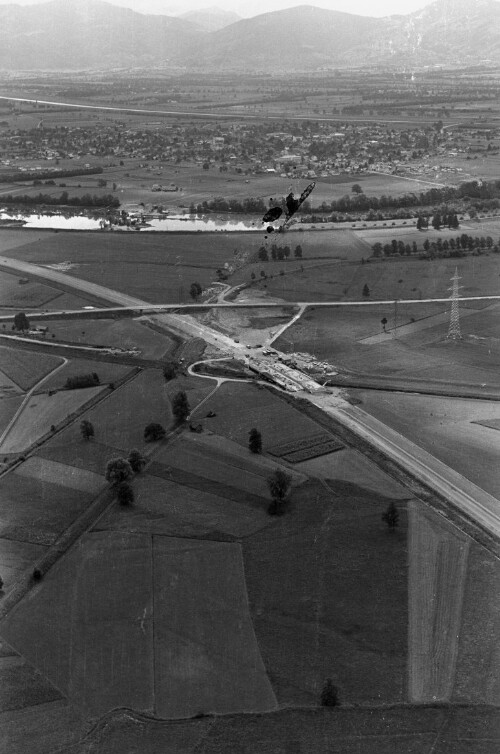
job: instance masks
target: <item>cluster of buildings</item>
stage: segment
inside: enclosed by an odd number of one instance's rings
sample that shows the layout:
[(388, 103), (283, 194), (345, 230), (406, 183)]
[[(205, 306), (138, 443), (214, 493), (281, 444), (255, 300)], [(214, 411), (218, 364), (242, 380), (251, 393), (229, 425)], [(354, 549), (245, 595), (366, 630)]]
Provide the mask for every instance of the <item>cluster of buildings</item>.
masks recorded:
[(341, 174), (357, 174), (369, 171), (422, 175), (432, 169), (455, 170), (448, 162), (460, 156), (472, 159), (480, 153), (499, 149), (500, 129), (470, 129), (459, 126), (445, 127), (440, 123), (411, 128), (393, 128), (389, 124), (309, 121), (283, 121), (280, 129), (264, 123), (202, 123), (177, 121), (173, 123), (151, 122), (136, 126), (111, 120), (93, 125), (44, 127), (43, 120), (32, 130), (11, 130), (5, 126), (0, 129), (0, 161), (10, 167), (20, 160), (47, 160), (103, 158), (117, 164), (125, 159), (139, 159), (141, 167), (152, 173), (161, 162), (197, 164), (207, 170), (214, 169), (248, 174), (271, 173), (288, 174), (311, 179)]

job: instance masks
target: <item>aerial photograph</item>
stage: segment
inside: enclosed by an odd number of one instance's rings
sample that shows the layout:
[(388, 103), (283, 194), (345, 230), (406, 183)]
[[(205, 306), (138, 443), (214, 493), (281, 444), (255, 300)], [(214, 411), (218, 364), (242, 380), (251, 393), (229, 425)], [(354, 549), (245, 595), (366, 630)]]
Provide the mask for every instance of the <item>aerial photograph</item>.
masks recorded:
[(254, 0), (103, 0), (0, 0), (0, 754), (498, 754), (500, 750), (500, 0)]

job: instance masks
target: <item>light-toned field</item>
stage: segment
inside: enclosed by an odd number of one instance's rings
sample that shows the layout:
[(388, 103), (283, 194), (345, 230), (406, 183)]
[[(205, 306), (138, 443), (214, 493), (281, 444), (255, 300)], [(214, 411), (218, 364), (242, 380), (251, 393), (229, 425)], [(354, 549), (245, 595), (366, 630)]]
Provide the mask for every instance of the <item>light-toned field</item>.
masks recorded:
[(154, 331), (135, 320), (125, 319), (114, 320), (110, 319), (84, 319), (82, 320), (47, 320), (46, 325), (49, 329), (49, 339), (54, 333), (55, 339), (83, 345), (92, 344), (124, 349), (131, 348), (139, 348), (141, 355), (146, 358), (160, 358), (170, 353), (175, 347), (174, 341), (166, 335)]
[(45, 393), (29, 396), (18, 417), (4, 438), (0, 446), (0, 453), (19, 453), (27, 448), (40, 437), (50, 431), (51, 425), (56, 425), (67, 417), (71, 413), (77, 410), (89, 400), (99, 394), (103, 387), (93, 387), (76, 390), (61, 391), (51, 396)]
[(346, 489), (348, 485), (358, 485), (377, 494), (383, 490), (386, 496), (403, 500), (407, 499), (409, 495), (408, 491), (373, 464), (356, 450), (346, 449), (296, 464), (296, 469), (306, 474), (328, 480), (329, 486), (333, 489)]
[(127, 508), (114, 507), (100, 520), (97, 526), (99, 530), (118, 530), (194, 538), (218, 538), (222, 535), (238, 538), (252, 534), (273, 523), (264, 505), (257, 507), (246, 503), (245, 496), (240, 495), (238, 500), (210, 492), (205, 485), (198, 488), (148, 474), (138, 477), (134, 482), (135, 504)]
[(276, 444), (317, 433), (319, 429), (317, 424), (293, 408), (266, 389), (246, 384), (224, 383), (214, 395), (205, 402), (198, 412), (194, 412), (193, 420), (200, 420), (210, 411), (214, 411), (216, 416), (205, 421), (204, 425), (215, 433), (222, 435), (248, 448), (248, 435), (251, 429), (255, 427), (261, 432), (264, 451)]
[[(104, 401), (81, 416), (81, 420), (87, 419), (93, 424), (96, 442), (112, 448), (116, 451), (128, 452), (131, 448), (141, 448), (144, 444), (143, 434), (145, 426), (152, 422), (157, 422), (168, 428), (172, 422), (170, 403), (164, 378), (161, 370), (150, 369), (143, 372), (126, 384), (115, 391)], [(81, 442), (80, 419), (55, 436), (50, 442), (51, 449)], [(67, 394), (63, 392), (56, 395), (53, 399)], [(66, 391), (70, 393), (82, 393), (79, 391)], [(80, 455), (86, 455), (85, 447)]]
[(99, 475), (90, 471), (39, 457), (34, 456), (29, 458), (17, 468), (15, 472), (18, 476), (32, 478), (43, 484), (57, 480), (58, 484), (71, 489), (88, 493), (91, 495), (95, 495), (103, 488), (106, 483), (103, 475)]
[(31, 351), (12, 348), (2, 344), (0, 347), (0, 360), (1, 370), (14, 382), (20, 386), (23, 390), (27, 390), (32, 387), (46, 375), (52, 371), (59, 365), (63, 363), (63, 359), (43, 353), (38, 353)]
[(35, 478), (24, 476), (14, 472), (3, 476), (0, 481), (0, 534), (6, 538), (43, 545), (52, 544), (55, 539), (86, 507), (92, 498), (91, 494), (59, 485), (56, 480), (46, 481), (42, 484)]
[(152, 712), (162, 718), (183, 718), (202, 712), (264, 711), (274, 708), (276, 703), (255, 639), (249, 614), (239, 545), (179, 540), (169, 538), (103, 532), (84, 536), (79, 547), (70, 551), (50, 571), (28, 602), (21, 603), (0, 625), (1, 634), (73, 702), (92, 714), (100, 716), (117, 706)]
[(426, 515), (421, 504), (410, 502), (408, 514), (409, 538), (408, 550), (409, 558), (409, 638), (408, 642), (409, 658), (409, 702), (417, 703), (450, 701), (455, 677), (463, 597), (469, 545), (470, 540), (457, 529), (451, 528), (442, 518), (431, 511)]
[(94, 361), (86, 359), (72, 359), (56, 372), (45, 380), (39, 389), (45, 392), (48, 390), (64, 388), (67, 378), (87, 374), (97, 372), (101, 385), (118, 380), (131, 370), (129, 366), (100, 361)]
[(497, 402), (371, 391), (353, 391), (363, 402), (363, 409), (370, 413), (431, 453), (436, 457), (494, 496), (498, 495), (500, 484), (500, 472), (497, 461), (500, 450), (500, 432), (474, 423), (486, 419), (500, 419), (500, 406)]

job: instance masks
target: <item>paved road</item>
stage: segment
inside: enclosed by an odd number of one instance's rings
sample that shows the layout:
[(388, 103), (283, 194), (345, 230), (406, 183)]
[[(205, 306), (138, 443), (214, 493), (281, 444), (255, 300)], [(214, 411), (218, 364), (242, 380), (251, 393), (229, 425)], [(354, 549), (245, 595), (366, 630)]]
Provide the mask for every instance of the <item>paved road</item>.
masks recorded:
[(460, 511), (496, 537), (500, 537), (500, 501), (489, 494), (412, 442), (358, 407), (343, 405), (335, 398), (331, 400), (324, 395), (309, 396), (310, 401), (367, 441), (450, 502)]
[[(249, 358), (247, 347), (203, 324), (178, 314), (159, 315), (163, 324), (171, 326), (189, 337), (200, 337), (231, 355), (266, 370), (271, 375), (276, 374), (276, 383), (292, 391), (303, 390), (303, 396), (347, 426), (358, 435), (369, 441), (384, 453), (441, 494), (460, 510), (496, 536), (500, 535), (500, 502), (402, 436), (356, 407), (352, 407), (343, 400), (339, 391), (326, 393), (308, 377), (299, 371), (276, 362), (276, 357), (267, 357), (260, 350)], [(0, 265), (4, 264), (13, 268), (39, 275), (41, 269), (47, 278), (73, 286), (78, 290), (92, 293), (107, 300), (118, 303), (123, 307), (154, 309), (151, 305), (121, 293), (48, 269), (15, 260), (0, 260)], [(332, 305), (371, 305), (385, 302), (336, 302)], [(470, 297), (463, 300), (499, 300), (500, 296)], [(193, 305), (169, 305), (164, 308), (189, 310)], [(236, 305), (220, 302), (203, 306), (220, 307)], [(327, 301), (307, 305), (321, 306), (330, 305)], [(446, 302), (450, 299), (428, 299), (434, 301)], [(261, 302), (258, 306), (270, 306)], [(424, 303), (418, 300), (410, 303)], [(58, 313), (50, 313), (53, 318)]]

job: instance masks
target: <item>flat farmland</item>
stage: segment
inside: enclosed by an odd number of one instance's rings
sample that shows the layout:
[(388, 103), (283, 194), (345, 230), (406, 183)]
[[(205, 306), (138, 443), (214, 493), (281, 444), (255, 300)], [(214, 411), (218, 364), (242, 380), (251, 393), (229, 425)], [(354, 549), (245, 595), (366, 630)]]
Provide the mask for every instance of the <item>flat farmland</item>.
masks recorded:
[(28, 390), (41, 380), (44, 377), (64, 362), (62, 358), (49, 355), (39, 352), (17, 349), (2, 345), (0, 348), (0, 363), (2, 372), (6, 375), (23, 390)]
[(309, 434), (316, 434), (321, 428), (314, 422), (266, 389), (246, 384), (224, 383), (203, 405), (202, 409), (194, 413), (193, 419), (200, 420), (211, 410), (217, 415), (210, 419), (207, 425), (214, 433), (222, 435), (248, 448), (248, 434), (252, 428), (257, 427), (262, 434), (263, 450), (279, 443), (301, 438)]
[[(226, 483), (230, 486), (251, 494), (265, 498), (269, 495), (267, 483), (267, 478), (274, 468), (280, 465), (279, 459), (274, 465), (264, 458), (261, 462), (252, 459), (250, 453), (244, 455), (237, 452), (239, 446), (230, 450), (226, 448), (222, 451), (214, 444), (191, 441), (187, 436), (181, 436), (160, 451), (155, 457), (155, 461), (185, 472), (192, 470), (199, 476), (222, 484)], [(295, 472), (291, 472), (293, 483), (297, 484), (305, 480), (303, 476)]]
[(98, 717), (117, 707), (128, 707), (164, 718), (184, 718), (203, 712), (263, 711), (275, 708), (276, 701), (256, 643), (249, 614), (240, 545), (178, 540), (141, 534), (99, 532), (84, 536), (79, 547), (70, 551), (51, 569), (38, 589), (3, 620), (0, 629), (2, 636), (37, 669), (42, 669), (46, 678), (86, 712)]
[(346, 754), (471, 754), (497, 754), (500, 740), (498, 729), (498, 710), (489, 708), (460, 708), (404, 707), (397, 709), (366, 710), (344, 707), (336, 709), (334, 713), (327, 709), (294, 709), (280, 710), (269, 714), (220, 716), (216, 720), (164, 721), (146, 721), (127, 714), (122, 714), (107, 721), (105, 728), (94, 728), (86, 741), (73, 747), (74, 754), (97, 754), (104, 749), (109, 754), (139, 751), (143, 754), (222, 754), (261, 752), (314, 752), (318, 754), (331, 754), (333, 750)]
[(0, 659), (0, 713), (9, 710), (20, 709), (41, 704), (49, 703), (57, 699), (62, 699), (62, 694), (46, 680), (41, 673), (35, 670), (22, 658), (16, 654), (7, 658)]
[(96, 530), (141, 532), (176, 537), (201, 538), (219, 538), (223, 535), (236, 538), (247, 536), (273, 524), (264, 506), (257, 507), (246, 503), (245, 496), (240, 495), (238, 500), (212, 493), (206, 487), (196, 488), (148, 473), (134, 480), (135, 501), (133, 506), (126, 509), (118, 506), (113, 507), (97, 524)]
[(0, 538), (0, 571), (4, 584), (4, 590), (8, 591), (13, 585), (17, 578), (46, 552), (47, 547), (40, 544), (35, 544), (31, 542), (5, 538)]
[(20, 387), (11, 380), (7, 375), (0, 371), (0, 398), (5, 399), (13, 398), (22, 392)]
[(0, 713), (0, 724), (2, 732), (2, 740), (9, 754), (24, 754), (28, 750), (33, 754), (45, 754), (49, 751), (62, 747), (69, 748), (86, 735), (89, 726), (80, 709), (75, 707), (62, 700), (44, 704), (40, 704), (22, 709)]
[(15, 414), (22, 402), (23, 398), (20, 396), (15, 396), (13, 397), (2, 397), (0, 400), (0, 435), (4, 431)]
[(0, 536), (41, 545), (51, 544), (87, 506), (93, 498), (92, 494), (60, 485), (52, 481), (45, 481), (42, 485), (38, 479), (14, 473), (4, 475), (0, 481)]
[(132, 367), (124, 365), (101, 361), (94, 361), (86, 359), (72, 359), (45, 380), (38, 390), (45, 391), (63, 388), (68, 378), (80, 375), (90, 374), (94, 372), (98, 374), (101, 385), (118, 380), (126, 374), (131, 371)]
[(95, 496), (106, 484), (104, 476), (85, 469), (43, 458), (35, 456), (31, 456), (14, 471), (20, 477), (34, 479), (38, 480), (42, 485), (57, 479), (57, 483), (70, 489), (87, 493), (90, 495)]
[[(128, 452), (132, 448), (140, 448), (144, 446), (144, 427), (151, 422), (158, 422), (167, 428), (172, 424), (172, 418), (170, 402), (161, 370), (149, 369), (139, 374), (132, 380), (109, 395), (107, 399), (85, 413), (78, 422), (72, 424), (53, 438), (50, 446), (53, 448), (76, 443), (81, 440), (80, 421), (87, 418), (94, 425), (95, 441), (118, 451)], [(57, 399), (66, 393), (57, 393)], [(82, 393), (80, 390), (67, 393)]]
[(19, 281), (21, 276), (14, 275), (1, 271), (0, 274), (0, 305), (7, 307), (18, 307), (21, 309), (26, 309), (40, 307), (49, 303), (61, 295), (61, 291), (32, 280), (21, 284)]
[(99, 345), (121, 349), (139, 348), (141, 355), (146, 358), (160, 358), (169, 354), (175, 349), (176, 343), (166, 334), (159, 333), (147, 327), (138, 320), (126, 319), (111, 319), (53, 320), (47, 320), (46, 325), (49, 329), (49, 337), (55, 336), (56, 340), (66, 341), (81, 345)]
[(71, 413), (78, 410), (85, 403), (99, 394), (105, 388), (101, 387), (94, 387), (75, 390), (62, 391), (52, 395), (41, 393), (28, 398), (20, 413), (0, 444), (0, 453), (17, 453), (21, 452), (50, 430), (52, 425), (56, 425), (62, 421)]
[(480, 258), (470, 257), (455, 259), (438, 259), (430, 261), (407, 257), (363, 264), (340, 262), (314, 267), (305, 267), (304, 271), (286, 274), (286, 266), (282, 266), (286, 275), (259, 283), (259, 287), (266, 286), (268, 294), (289, 301), (363, 300), (363, 289), (366, 284), (370, 291), (369, 299), (395, 299), (448, 298), (450, 294), (451, 280), (456, 268), (461, 279), (461, 296), (497, 295), (498, 291), (498, 279), (500, 275), (500, 258), (497, 254)]
[(232, 264), (236, 252), (249, 254), (257, 251), (262, 241), (260, 234), (244, 233), (186, 233), (182, 234), (132, 233), (69, 233), (59, 232), (57, 236), (43, 237), (39, 240), (8, 252), (10, 257), (36, 264), (45, 265), (69, 261), (76, 266), (70, 271), (73, 276), (103, 285), (150, 302), (159, 303), (190, 301), (189, 289), (192, 282), (196, 281), (206, 288), (216, 278), (215, 271), (226, 263)]
[[(17, 229), (15, 230), (4, 228), (0, 228), (0, 253), (25, 245), (36, 240), (40, 240), (42, 236), (47, 236), (45, 232), (42, 234), (37, 230), (22, 229), (22, 230)], [(55, 235), (52, 231), (47, 234), (51, 236)]]
[[(78, 469), (84, 469), (98, 475), (105, 475), (107, 461), (117, 455), (117, 450), (96, 440), (87, 441), (82, 438), (78, 424), (70, 438), (69, 433), (65, 434), (65, 430), (47, 441), (37, 450), (36, 457), (46, 459)], [(59, 435), (64, 435), (63, 439)]]
[(429, 452), (434, 456), (492, 495), (497, 497), (500, 481), (500, 473), (497, 461), (500, 450), (500, 431), (475, 423), (484, 420), (500, 419), (500, 408), (497, 402), (460, 399), (370, 391), (352, 391), (363, 403), (363, 409), (376, 417)]
[(395, 532), (389, 532), (380, 519), (389, 502), (381, 485), (377, 494), (364, 485), (364, 474), (355, 484), (334, 487), (335, 494), (316, 482), (294, 505), (290, 515), (280, 519), (274, 527), (245, 539), (243, 545), (246, 578), (256, 635), (280, 705), (316, 705), (326, 678), (332, 678), (343, 702), (389, 704), (406, 699), (407, 603), (406, 519), (404, 502), (398, 503), (401, 524)]

